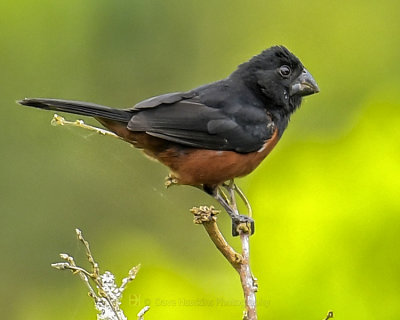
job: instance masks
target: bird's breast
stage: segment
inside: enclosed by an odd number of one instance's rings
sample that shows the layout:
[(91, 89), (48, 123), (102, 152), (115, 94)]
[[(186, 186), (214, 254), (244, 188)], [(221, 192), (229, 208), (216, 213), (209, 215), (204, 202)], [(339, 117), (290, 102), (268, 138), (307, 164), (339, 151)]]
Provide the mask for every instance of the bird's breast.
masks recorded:
[(273, 136), (264, 143), (263, 147), (257, 151), (249, 153), (239, 153), (232, 151), (222, 151), (199, 149), (188, 149), (183, 151), (176, 148), (170, 148), (157, 155), (158, 160), (169, 167), (178, 179), (180, 184), (195, 185), (205, 184), (210, 185), (217, 185), (234, 178), (244, 176), (252, 172), (271, 151), (280, 138), (276, 129)]

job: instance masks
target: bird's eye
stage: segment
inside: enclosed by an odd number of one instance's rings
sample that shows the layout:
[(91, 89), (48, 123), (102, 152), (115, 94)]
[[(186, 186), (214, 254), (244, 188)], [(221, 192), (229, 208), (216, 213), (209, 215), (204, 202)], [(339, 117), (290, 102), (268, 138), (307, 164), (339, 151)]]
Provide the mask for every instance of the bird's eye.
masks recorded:
[(291, 70), (289, 66), (285, 65), (284, 65), (279, 68), (279, 72), (281, 76), (286, 78), (287, 77), (291, 74)]

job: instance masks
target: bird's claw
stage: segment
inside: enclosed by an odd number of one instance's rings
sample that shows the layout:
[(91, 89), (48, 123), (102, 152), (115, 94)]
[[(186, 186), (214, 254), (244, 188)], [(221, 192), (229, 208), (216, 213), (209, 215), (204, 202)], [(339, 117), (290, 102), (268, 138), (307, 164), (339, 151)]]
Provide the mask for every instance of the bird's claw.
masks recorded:
[(241, 234), (242, 233), (247, 233), (251, 235), (253, 235), (255, 230), (255, 226), (254, 221), (253, 219), (247, 216), (243, 215), (238, 215), (234, 217), (232, 217), (232, 234), (233, 236), (237, 236)]

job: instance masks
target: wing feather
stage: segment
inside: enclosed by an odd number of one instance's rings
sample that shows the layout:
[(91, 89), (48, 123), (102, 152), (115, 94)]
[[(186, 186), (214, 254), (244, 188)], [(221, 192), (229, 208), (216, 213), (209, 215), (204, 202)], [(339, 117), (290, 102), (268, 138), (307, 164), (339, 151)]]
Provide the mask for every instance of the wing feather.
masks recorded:
[[(267, 126), (267, 119), (262, 117), (253, 124), (256, 129), (256, 134), (236, 121), (234, 114), (225, 114), (221, 106), (215, 107), (201, 103), (200, 99), (194, 94), (190, 92), (186, 93), (176, 93), (168, 94), (152, 98), (141, 102), (132, 109), (133, 115), (127, 126), (128, 130), (145, 132), (150, 135), (176, 143), (192, 147), (216, 150), (231, 150), (243, 153), (253, 152), (261, 148), (266, 140), (272, 136), (273, 130), (269, 130)], [(238, 112), (247, 106), (241, 106), (234, 109)]]

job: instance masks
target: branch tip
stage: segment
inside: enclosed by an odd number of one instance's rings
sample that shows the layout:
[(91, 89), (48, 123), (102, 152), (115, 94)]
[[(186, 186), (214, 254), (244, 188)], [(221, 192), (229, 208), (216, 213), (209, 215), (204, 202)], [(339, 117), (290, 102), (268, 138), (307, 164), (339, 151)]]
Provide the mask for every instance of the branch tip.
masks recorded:
[(138, 265), (134, 267), (130, 270), (129, 271), (129, 275), (131, 278), (135, 278), (141, 267), (141, 264), (138, 264)]
[(79, 240), (82, 236), (82, 231), (80, 229), (76, 228), (75, 231), (78, 238)]
[(69, 255), (65, 253), (61, 253), (60, 255), (59, 253), (60, 258), (64, 260), (66, 260), (70, 258), (70, 256)]
[(55, 263), (51, 264), (51, 268), (52, 267), (59, 270), (64, 270), (68, 268), (70, 266), (68, 265), (70, 264), (61, 262), (59, 263)]
[(207, 207), (209, 206), (201, 206), (199, 207), (193, 207), (190, 211), (194, 216), (194, 223), (197, 224), (202, 224), (205, 222), (216, 222), (217, 218), (216, 216), (220, 213), (220, 211), (215, 209), (213, 206)]
[(144, 315), (150, 308), (150, 306), (146, 306), (141, 310), (140, 311), (137, 315), (138, 319), (138, 320), (142, 320), (144, 319)]

